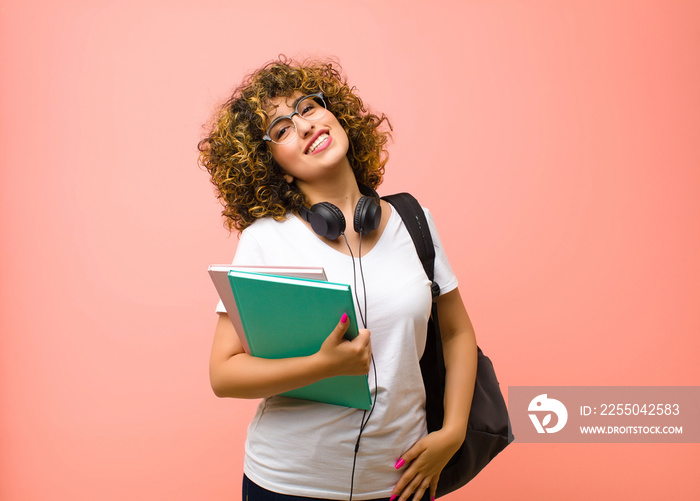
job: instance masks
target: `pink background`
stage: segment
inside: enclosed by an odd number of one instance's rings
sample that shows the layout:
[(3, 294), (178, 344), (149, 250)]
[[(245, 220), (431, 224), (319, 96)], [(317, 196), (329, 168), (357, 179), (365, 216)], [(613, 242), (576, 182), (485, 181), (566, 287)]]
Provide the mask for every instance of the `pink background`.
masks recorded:
[[(382, 194), (410, 190), (434, 213), (482, 347), (493, 358), (504, 390), (509, 385), (699, 385), (700, 313), (700, 3), (696, 1), (489, 1), (385, 2), (82, 0), (0, 0), (0, 277), (0, 500), (238, 499), (245, 428), (256, 402), (215, 399), (208, 385), (207, 363), (217, 298), (205, 267), (232, 259), (237, 239), (226, 235), (207, 175), (196, 166), (196, 144), (213, 107), (249, 72), (279, 54), (336, 56), (367, 104), (390, 115), (396, 132)], [(514, 444), (476, 479), (449, 499), (690, 499), (700, 495), (700, 445)]]

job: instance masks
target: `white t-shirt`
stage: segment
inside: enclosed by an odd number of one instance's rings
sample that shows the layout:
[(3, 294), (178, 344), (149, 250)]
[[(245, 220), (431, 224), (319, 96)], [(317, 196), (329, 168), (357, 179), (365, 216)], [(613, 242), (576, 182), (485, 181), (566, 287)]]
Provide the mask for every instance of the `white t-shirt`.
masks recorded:
[[(376, 369), (377, 388), (375, 397), (374, 368), (369, 373), (370, 390), (377, 403), (361, 438), (354, 481), (353, 497), (358, 500), (388, 497), (402, 473), (393, 467), (400, 456), (427, 433), (425, 418), (425, 394), (418, 362), (424, 349), (431, 304), (430, 285), (409, 234), (397, 212), (393, 208), (388, 223), (375, 247), (361, 259), (367, 293), (367, 317)], [(348, 499), (354, 450), (363, 414), (361, 410), (285, 397), (275, 396), (262, 400), (248, 429), (245, 451), (244, 472), (252, 481), (269, 490), (290, 495), (332, 499)], [(233, 264), (244, 265), (323, 266), (329, 281), (349, 284), (355, 289), (351, 257), (329, 247), (294, 215), (281, 222), (270, 218), (261, 219), (242, 232)], [(443, 294), (457, 288), (457, 280), (447, 260), (430, 213), (425, 209), (436, 251), (435, 278)], [(358, 261), (355, 257), (359, 300), (364, 314), (363, 292)], [(221, 302), (216, 311), (225, 311)], [(361, 315), (355, 304), (358, 323)]]

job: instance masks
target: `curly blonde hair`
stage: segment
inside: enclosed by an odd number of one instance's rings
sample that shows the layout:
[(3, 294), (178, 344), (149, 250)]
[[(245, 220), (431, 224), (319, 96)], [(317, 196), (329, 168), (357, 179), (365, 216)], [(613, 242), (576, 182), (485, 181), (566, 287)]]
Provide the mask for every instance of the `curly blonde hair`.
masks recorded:
[(270, 216), (282, 221), (289, 211), (298, 210), (305, 202), (305, 197), (295, 184), (288, 184), (284, 179), (284, 174), (273, 158), (270, 150), (264, 139), (271, 99), (288, 97), (297, 92), (304, 94), (323, 92), (328, 110), (333, 113), (348, 135), (349, 147), (347, 155), (358, 182), (374, 188), (381, 183), (388, 156), (386, 145), (390, 137), (391, 126), (386, 116), (371, 113), (356, 94), (356, 89), (348, 85), (337, 62), (331, 61), (297, 63), (281, 55), (278, 60), (271, 62), (247, 77), (222, 106), (214, 117), (207, 136), (199, 142), (199, 162), (209, 173), (217, 195), (224, 208), (222, 212), (227, 229), (242, 231), (257, 219)]

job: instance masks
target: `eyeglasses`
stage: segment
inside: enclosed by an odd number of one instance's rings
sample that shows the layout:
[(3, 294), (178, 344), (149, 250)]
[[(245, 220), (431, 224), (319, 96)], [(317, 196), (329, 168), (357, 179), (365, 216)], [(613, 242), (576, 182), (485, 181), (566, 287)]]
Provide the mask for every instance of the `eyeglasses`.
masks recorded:
[(314, 121), (318, 120), (324, 116), (326, 112), (326, 104), (323, 98), (323, 92), (303, 96), (298, 102), (293, 113), (285, 116), (277, 117), (269, 126), (263, 140), (267, 141), (271, 141), (277, 144), (286, 144), (292, 141), (298, 133), (296, 124), (292, 119), (296, 114), (308, 121)]

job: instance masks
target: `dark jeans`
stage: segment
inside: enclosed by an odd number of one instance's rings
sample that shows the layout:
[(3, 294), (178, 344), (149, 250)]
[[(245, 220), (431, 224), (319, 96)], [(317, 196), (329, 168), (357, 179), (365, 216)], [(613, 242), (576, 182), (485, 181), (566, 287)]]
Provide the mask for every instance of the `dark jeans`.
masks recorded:
[[(263, 488), (251, 481), (245, 474), (243, 477), (242, 492), (242, 501), (327, 501), (322, 499), (306, 497), (288, 495), (276, 493)], [(421, 501), (430, 501), (429, 489), (422, 497)], [(371, 501), (389, 501), (389, 498), (381, 498), (381, 499)]]

